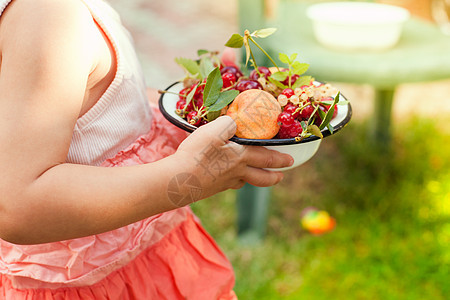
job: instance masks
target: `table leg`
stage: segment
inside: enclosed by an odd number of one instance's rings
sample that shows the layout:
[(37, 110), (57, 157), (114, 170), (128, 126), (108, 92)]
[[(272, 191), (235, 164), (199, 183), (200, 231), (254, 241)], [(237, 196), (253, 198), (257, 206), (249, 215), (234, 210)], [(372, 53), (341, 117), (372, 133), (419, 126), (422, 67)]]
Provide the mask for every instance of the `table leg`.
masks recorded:
[(238, 236), (241, 241), (248, 244), (252, 244), (259, 243), (264, 238), (266, 230), (268, 210), (272, 187), (256, 187), (249, 184), (244, 184), (246, 185), (237, 192), (237, 203), (238, 217), (237, 221), (238, 229)]
[(382, 147), (389, 147), (390, 142), (391, 138), (391, 118), (393, 101), (395, 89), (376, 89), (375, 91), (374, 112), (371, 125), (370, 131), (370, 137), (371, 141)]

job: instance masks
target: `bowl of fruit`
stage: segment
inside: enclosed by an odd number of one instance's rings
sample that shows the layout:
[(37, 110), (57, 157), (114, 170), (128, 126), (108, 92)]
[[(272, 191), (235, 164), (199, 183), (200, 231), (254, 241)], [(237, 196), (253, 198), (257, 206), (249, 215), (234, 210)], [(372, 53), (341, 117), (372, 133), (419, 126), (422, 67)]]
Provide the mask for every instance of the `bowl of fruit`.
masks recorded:
[[(246, 64), (251, 63), (252, 68), (240, 67), (234, 62), (220, 57), (218, 52), (199, 50), (197, 59), (176, 58), (176, 62), (186, 71), (186, 77), (160, 92), (159, 107), (166, 119), (181, 129), (191, 132), (222, 115), (229, 115), (235, 122), (237, 127), (235, 136), (229, 140), (239, 144), (261, 146), (291, 155), (294, 159), (294, 165), (279, 170), (285, 170), (299, 166), (310, 159), (317, 151), (323, 139), (339, 131), (350, 121), (352, 114), (351, 104), (339, 91), (330, 84), (314, 80), (311, 76), (304, 75), (308, 68), (308, 64), (297, 61), (297, 54), (288, 55), (280, 53), (278, 58), (285, 66), (280, 66), (257, 44), (256, 39), (267, 37), (276, 30), (268, 28), (250, 33), (246, 30), (244, 35), (234, 34), (225, 45), (232, 48), (245, 47), (247, 54)], [(250, 43), (256, 44), (272, 62), (273, 66), (269, 67), (256, 65)]]

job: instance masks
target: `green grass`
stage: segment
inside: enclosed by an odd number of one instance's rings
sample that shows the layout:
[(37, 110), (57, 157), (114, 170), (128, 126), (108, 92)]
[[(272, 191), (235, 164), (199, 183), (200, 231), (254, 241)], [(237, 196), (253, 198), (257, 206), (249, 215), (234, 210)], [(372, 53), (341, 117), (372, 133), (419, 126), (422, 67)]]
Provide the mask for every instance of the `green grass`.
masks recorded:
[[(193, 205), (193, 209), (233, 263), (236, 274), (235, 291), (241, 299), (444, 299), (450, 294), (450, 176), (450, 135), (434, 124), (433, 120), (415, 119), (396, 125), (391, 150), (382, 152), (366, 141), (366, 124), (353, 122), (339, 133), (325, 140), (316, 156), (303, 166), (287, 172), (284, 181), (273, 189), (266, 239), (258, 246), (246, 246), (239, 243), (236, 236), (235, 191), (229, 191)], [(336, 230), (320, 236), (310, 235), (301, 228), (299, 215), (302, 209), (311, 205), (329, 212), (337, 221)]]

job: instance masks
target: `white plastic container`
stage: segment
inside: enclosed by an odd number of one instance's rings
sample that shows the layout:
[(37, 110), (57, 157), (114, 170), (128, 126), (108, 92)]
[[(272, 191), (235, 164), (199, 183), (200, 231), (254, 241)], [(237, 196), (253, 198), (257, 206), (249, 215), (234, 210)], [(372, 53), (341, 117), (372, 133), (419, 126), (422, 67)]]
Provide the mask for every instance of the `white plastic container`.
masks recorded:
[(328, 2), (309, 6), (307, 10), (307, 16), (311, 19), (315, 36), (319, 43), (329, 48), (354, 51), (355, 50), (365, 50), (378, 51), (388, 49), (396, 45), (400, 38), (404, 23), (410, 16), (409, 11), (403, 8), (395, 6), (375, 3), (359, 2)]

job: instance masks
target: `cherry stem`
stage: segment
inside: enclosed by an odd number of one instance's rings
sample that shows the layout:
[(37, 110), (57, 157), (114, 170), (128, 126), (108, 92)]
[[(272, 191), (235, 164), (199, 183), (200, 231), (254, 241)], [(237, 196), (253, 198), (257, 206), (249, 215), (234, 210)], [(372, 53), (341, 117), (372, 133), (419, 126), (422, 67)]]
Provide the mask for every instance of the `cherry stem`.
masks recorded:
[(164, 94), (167, 93), (176, 95), (180, 96), (180, 94), (175, 92), (163, 90), (158, 90), (159, 95), (160, 94)]
[[(278, 66), (268, 53), (250, 36), (248, 38), (262, 51), (273, 64), (278, 70), (279, 71), (280, 71)], [(253, 55), (252, 56), (253, 58)]]

